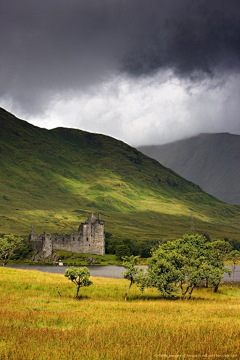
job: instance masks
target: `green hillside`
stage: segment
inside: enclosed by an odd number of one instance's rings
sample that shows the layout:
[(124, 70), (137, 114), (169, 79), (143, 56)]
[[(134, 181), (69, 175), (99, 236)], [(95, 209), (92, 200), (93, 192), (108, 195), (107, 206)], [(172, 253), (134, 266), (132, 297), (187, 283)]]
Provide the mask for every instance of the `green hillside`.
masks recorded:
[(54, 233), (65, 233), (77, 230), (80, 222), (85, 221), (91, 211), (99, 213), (106, 222), (105, 230), (117, 237), (143, 240), (174, 239), (191, 230), (191, 213), (193, 210), (194, 229), (198, 232), (206, 231), (213, 237), (239, 238), (240, 207), (225, 204), (204, 192), (194, 184), (182, 178), (173, 172), (124, 143), (103, 135), (94, 134), (78, 130), (60, 128), (49, 130), (39, 128), (17, 118), (4, 110), (0, 109), (0, 228), (0, 233), (29, 234), (32, 222), (36, 232), (40, 234), (43, 230)]

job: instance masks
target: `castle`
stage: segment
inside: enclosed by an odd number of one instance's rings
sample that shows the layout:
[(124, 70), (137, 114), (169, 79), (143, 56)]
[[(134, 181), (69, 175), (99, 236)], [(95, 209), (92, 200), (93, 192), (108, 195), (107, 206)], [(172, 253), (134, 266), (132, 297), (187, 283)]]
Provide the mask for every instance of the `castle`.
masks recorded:
[(77, 253), (81, 253), (103, 255), (105, 254), (105, 248), (104, 221), (100, 219), (100, 214), (97, 218), (92, 213), (90, 217), (85, 222), (80, 224), (79, 228), (77, 233), (73, 233), (69, 235), (61, 235), (63, 236), (46, 234), (45, 230), (39, 237), (34, 231), (33, 224), (29, 238), (29, 242), (35, 252), (36, 251), (41, 252), (43, 257), (46, 258), (52, 255), (53, 250), (63, 250), (72, 252)]

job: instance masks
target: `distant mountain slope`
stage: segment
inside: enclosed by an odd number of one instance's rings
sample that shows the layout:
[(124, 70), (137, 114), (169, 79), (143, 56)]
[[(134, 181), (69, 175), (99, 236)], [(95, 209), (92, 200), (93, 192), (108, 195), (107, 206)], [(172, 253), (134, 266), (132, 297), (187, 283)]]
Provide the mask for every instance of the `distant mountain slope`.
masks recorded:
[(191, 212), (194, 212), (194, 229), (199, 232), (207, 231), (215, 237), (237, 237), (239, 232), (240, 208), (225, 204), (205, 193), (195, 184), (183, 178), (137, 150), (120, 141), (107, 136), (72, 129), (60, 128), (49, 130), (39, 128), (17, 118), (3, 109), (0, 110), (0, 233), (29, 234), (32, 222), (38, 235), (43, 231), (62, 234), (76, 231), (80, 223), (88, 217), (92, 211), (100, 214), (106, 222), (105, 230), (116, 237), (136, 239), (137, 241), (165, 239), (173, 239), (191, 231)]
[(185, 178), (199, 185), (205, 191), (221, 200), (231, 204), (240, 204), (240, 136), (226, 133), (218, 133), (216, 134), (201, 134), (198, 136), (175, 142), (163, 145), (155, 146), (144, 146), (137, 148), (142, 152), (148, 156), (158, 161), (167, 167), (172, 169)]

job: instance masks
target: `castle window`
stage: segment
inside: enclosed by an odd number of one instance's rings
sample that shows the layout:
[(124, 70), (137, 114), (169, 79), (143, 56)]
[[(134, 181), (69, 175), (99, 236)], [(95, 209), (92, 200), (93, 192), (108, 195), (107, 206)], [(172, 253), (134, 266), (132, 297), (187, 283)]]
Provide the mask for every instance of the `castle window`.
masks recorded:
[(86, 240), (88, 241), (88, 236)]

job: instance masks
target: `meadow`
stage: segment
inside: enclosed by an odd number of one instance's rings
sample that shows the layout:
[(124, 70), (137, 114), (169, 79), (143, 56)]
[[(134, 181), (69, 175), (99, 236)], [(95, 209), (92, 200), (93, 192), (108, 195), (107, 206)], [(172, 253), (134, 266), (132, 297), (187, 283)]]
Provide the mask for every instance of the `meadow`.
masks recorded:
[[(237, 283), (232, 290), (228, 285), (223, 285), (218, 293), (213, 294), (210, 289), (195, 289), (193, 295), (193, 299), (189, 301), (179, 299), (174, 301), (163, 299), (154, 289), (149, 289), (142, 294), (135, 286), (130, 290), (128, 303), (124, 301), (124, 295), (128, 284), (128, 280), (92, 277), (93, 285), (80, 290), (81, 296), (80, 300), (74, 299), (75, 287), (68, 279), (61, 275), (42, 273), (36, 271), (18, 270), (1, 267), (0, 272), (1, 279), (0, 286), (0, 360), (15, 359), (21, 360), (40, 359), (67, 359), (105, 359), (109, 360), (128, 359), (155, 359), (178, 358), (182, 359), (231, 358), (239, 359), (240, 350), (240, 287)], [(57, 286), (62, 296), (59, 296)]]

